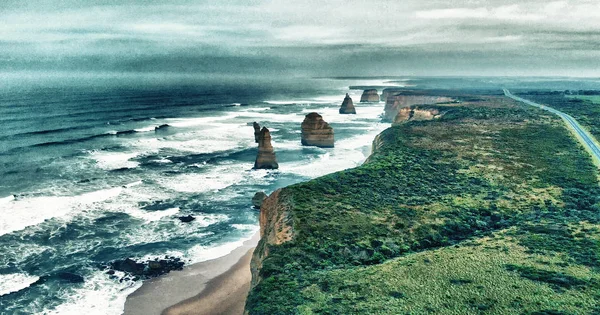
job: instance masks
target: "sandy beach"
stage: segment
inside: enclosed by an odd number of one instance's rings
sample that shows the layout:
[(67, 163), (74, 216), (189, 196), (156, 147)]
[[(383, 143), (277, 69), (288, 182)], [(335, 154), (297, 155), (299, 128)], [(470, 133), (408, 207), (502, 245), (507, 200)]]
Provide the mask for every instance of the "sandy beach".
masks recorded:
[(242, 314), (247, 294), (250, 288), (251, 275), (250, 270), (250, 262), (253, 250), (259, 239), (259, 232), (249, 240), (229, 254), (219, 258), (191, 265), (180, 271), (171, 272), (167, 275), (147, 281), (137, 290), (127, 298), (124, 310), (124, 315), (140, 315), (167, 314), (171, 315), (184, 314)]

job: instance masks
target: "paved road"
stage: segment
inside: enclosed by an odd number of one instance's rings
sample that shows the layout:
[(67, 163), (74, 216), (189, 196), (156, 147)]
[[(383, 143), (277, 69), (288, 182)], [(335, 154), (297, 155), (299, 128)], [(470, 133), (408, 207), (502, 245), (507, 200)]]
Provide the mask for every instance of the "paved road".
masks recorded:
[(543, 109), (553, 113), (561, 117), (567, 123), (568, 127), (572, 129), (576, 134), (580, 142), (587, 148), (588, 148), (592, 155), (596, 160), (598, 162), (600, 162), (600, 148), (597, 144), (598, 142), (594, 141), (594, 137), (581, 127), (575, 119), (569, 115), (550, 107), (535, 103), (531, 101), (518, 97), (514, 95), (508, 90), (504, 88), (504, 92), (506, 96), (529, 105)]

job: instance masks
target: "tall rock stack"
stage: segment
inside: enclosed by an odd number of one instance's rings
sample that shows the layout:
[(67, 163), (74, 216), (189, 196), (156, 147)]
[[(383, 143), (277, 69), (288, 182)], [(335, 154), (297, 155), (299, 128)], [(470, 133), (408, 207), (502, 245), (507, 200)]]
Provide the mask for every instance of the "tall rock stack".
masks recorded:
[(255, 143), (259, 143), (259, 139), (260, 131), (261, 131), (260, 126), (257, 122), (253, 122), (254, 133)]
[(351, 98), (348, 93), (347, 93), (343, 102), (339, 110), (339, 113), (342, 114), (356, 114), (356, 111)]
[(257, 157), (255, 162), (254, 169), (278, 169), (278, 165), (275, 154), (273, 148), (271, 144), (271, 136), (269, 130), (264, 126), (259, 133), (258, 142), (259, 144)]
[(368, 89), (363, 91), (360, 102), (379, 102), (380, 98), (376, 89)]
[(329, 148), (334, 147), (334, 130), (328, 123), (323, 120), (322, 116), (315, 112), (313, 112), (306, 115), (304, 120), (301, 126), (302, 131), (301, 134), (301, 141), (302, 145), (309, 146), (315, 146), (325, 148)]

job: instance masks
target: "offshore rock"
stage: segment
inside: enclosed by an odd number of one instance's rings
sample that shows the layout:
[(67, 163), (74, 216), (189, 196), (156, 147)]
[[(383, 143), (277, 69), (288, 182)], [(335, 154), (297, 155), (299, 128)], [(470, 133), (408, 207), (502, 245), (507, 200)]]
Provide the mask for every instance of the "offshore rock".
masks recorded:
[(254, 133), (255, 143), (259, 143), (260, 127), (260, 126), (257, 122), (253, 122)]
[(275, 154), (273, 148), (271, 144), (271, 136), (269, 130), (264, 126), (259, 133), (258, 142), (259, 144), (257, 157), (255, 161), (254, 169), (278, 169), (278, 165)]
[(339, 110), (339, 113), (342, 114), (356, 114), (356, 110), (353, 104), (353, 102), (351, 98), (348, 93), (347, 93), (341, 106)]
[(257, 192), (252, 199), (252, 204), (254, 208), (259, 209), (260, 209), (264, 201), (267, 197), (267, 196), (264, 192), (260, 191), (262, 192)]
[(301, 134), (301, 141), (302, 145), (309, 146), (315, 146), (325, 148), (329, 148), (334, 147), (334, 130), (328, 123), (323, 120), (322, 116), (315, 112), (313, 112), (306, 115), (304, 120), (301, 126), (302, 131)]
[(190, 215), (186, 216), (181, 216), (177, 218), (182, 222), (187, 223), (191, 222), (195, 220), (195, 217), (191, 216), (193, 215)]
[(380, 98), (377, 90), (375, 89), (368, 89), (363, 91), (360, 102), (379, 102), (380, 100)]

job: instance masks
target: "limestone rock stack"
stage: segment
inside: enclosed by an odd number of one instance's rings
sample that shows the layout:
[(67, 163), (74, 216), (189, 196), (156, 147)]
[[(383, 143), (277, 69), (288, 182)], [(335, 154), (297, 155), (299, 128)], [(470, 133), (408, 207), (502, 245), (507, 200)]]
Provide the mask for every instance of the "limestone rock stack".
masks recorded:
[(363, 91), (360, 102), (379, 102), (380, 98), (376, 89), (368, 89)]
[(342, 104), (339, 110), (339, 113), (342, 114), (356, 114), (356, 111), (351, 98), (348, 93), (346, 95)]
[(313, 112), (306, 115), (304, 120), (301, 126), (302, 131), (301, 134), (301, 141), (302, 145), (309, 146), (315, 146), (319, 147), (328, 148), (334, 147), (334, 130), (327, 122), (323, 120), (322, 116), (315, 112)]
[(259, 133), (258, 142), (258, 154), (255, 162), (254, 169), (278, 169), (278, 165), (274, 151), (271, 142), (271, 136), (269, 130), (264, 126)]
[(253, 122), (254, 133), (255, 143), (257, 143), (259, 142), (259, 138), (260, 132), (261, 131), (260, 126), (257, 122)]

